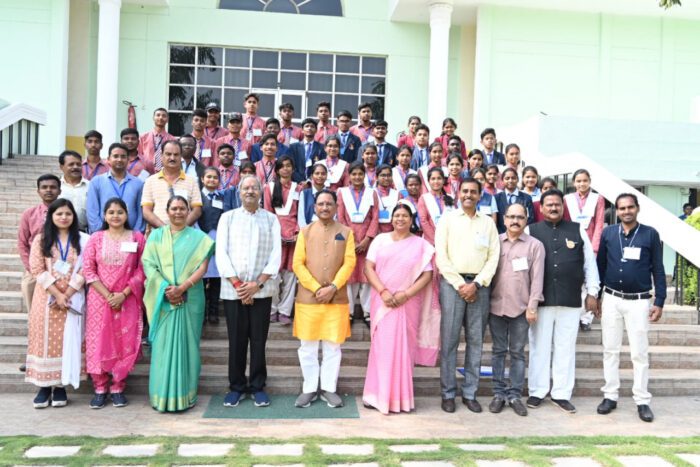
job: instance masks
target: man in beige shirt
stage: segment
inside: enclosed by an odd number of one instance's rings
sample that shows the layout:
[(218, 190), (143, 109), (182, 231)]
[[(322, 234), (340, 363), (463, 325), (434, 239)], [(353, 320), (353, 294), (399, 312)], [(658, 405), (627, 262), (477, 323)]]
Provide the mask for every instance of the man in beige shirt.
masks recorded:
[(461, 209), (456, 209), (442, 216), (436, 228), (435, 241), (437, 266), (441, 276), (439, 296), (442, 311), (441, 320), (441, 357), (440, 369), (442, 409), (450, 413), (455, 411), (457, 351), (462, 325), (465, 326), (467, 344), (464, 365), (465, 380), (462, 386), (462, 401), (470, 411), (477, 413), (483, 411), (476, 397), (479, 384), (483, 337), (489, 313), (490, 283), (498, 264), (500, 248), (496, 227), (491, 217), (478, 212), (477, 207), (481, 194), (481, 183), (468, 177), (460, 184), (459, 199)]
[[(536, 321), (538, 304), (544, 299), (543, 290), (545, 252), (543, 244), (538, 240), (524, 233), (527, 222), (527, 210), (522, 204), (514, 203), (507, 207), (504, 217), (506, 232), (499, 236), (501, 252), (497, 272), (493, 279), (490, 304), (489, 327), (493, 342), (492, 351), (493, 387), (494, 397), (489, 406), (489, 412), (500, 413), (507, 402), (519, 416), (527, 416), (527, 409), (521, 400), (525, 377), (525, 346), (528, 341), (529, 323)], [(510, 354), (510, 386), (506, 385), (505, 370), (505, 361), (506, 353)]]

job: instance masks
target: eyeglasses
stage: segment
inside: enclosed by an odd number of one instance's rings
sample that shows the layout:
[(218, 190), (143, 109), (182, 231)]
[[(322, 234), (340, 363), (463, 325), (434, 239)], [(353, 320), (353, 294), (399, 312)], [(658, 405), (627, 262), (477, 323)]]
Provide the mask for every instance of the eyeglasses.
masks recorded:
[(506, 215), (505, 217), (506, 219), (515, 220), (525, 220), (526, 218), (526, 216), (520, 215)]

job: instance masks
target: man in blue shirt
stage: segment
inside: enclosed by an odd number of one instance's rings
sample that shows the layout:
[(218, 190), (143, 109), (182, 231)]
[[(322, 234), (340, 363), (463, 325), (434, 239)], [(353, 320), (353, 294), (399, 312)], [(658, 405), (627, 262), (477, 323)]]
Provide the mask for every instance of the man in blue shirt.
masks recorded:
[[(620, 383), (619, 374), (619, 358), (623, 334), (623, 324), (627, 332), (634, 375), (633, 386), (633, 399), (637, 405), (639, 418), (647, 423), (653, 421), (653, 414), (649, 406), (651, 395), (647, 390), (649, 362), (648, 355), (648, 338), (649, 322), (657, 322), (661, 317), (666, 295), (666, 283), (662, 247), (658, 233), (654, 228), (637, 223), (639, 204), (636, 195), (628, 193), (618, 195), (615, 203), (617, 216), (622, 223), (606, 227), (603, 231), (597, 258), (597, 264), (602, 284), (602, 306), (597, 313), (601, 319), (604, 359), (603, 363), (605, 383), (603, 388), (604, 398), (596, 410), (600, 414), (608, 414), (617, 407)], [(653, 278), (654, 300), (650, 307)]]
[(144, 182), (140, 179), (128, 173), (126, 169), (128, 161), (128, 149), (120, 143), (114, 143), (109, 147), (108, 160), (111, 168), (109, 172), (95, 177), (90, 184), (87, 200), (87, 209), (88, 227), (90, 234), (101, 229), (104, 219), (104, 208), (108, 200), (115, 197), (122, 199), (127, 206), (129, 226), (134, 230), (143, 232), (145, 227), (141, 206), (141, 199)]

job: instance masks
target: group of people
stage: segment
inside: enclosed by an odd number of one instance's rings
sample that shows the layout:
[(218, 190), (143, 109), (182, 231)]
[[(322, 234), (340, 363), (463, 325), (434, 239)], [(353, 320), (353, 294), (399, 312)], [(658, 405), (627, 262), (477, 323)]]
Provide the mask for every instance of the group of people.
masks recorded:
[[(23, 213), (17, 245), (27, 272), (21, 284), (30, 317), (25, 380), (41, 387), (33, 403), (38, 408), (67, 404), (66, 385), (77, 387), (89, 372), (95, 389), (91, 407), (126, 406), (125, 379), (141, 355), (141, 337), (146, 331), (151, 348), (149, 391), (151, 406), (160, 411), (184, 411), (196, 403), (200, 367), (199, 346), (203, 323), (218, 323), (219, 304), (222, 300), (229, 340), (229, 389), (223, 404), (233, 408), (249, 395), (257, 407), (269, 406), (265, 349), (270, 323), (292, 324), (304, 383), (295, 406), (305, 408), (319, 398), (332, 408), (344, 405), (337, 391), (343, 346), (357, 310), (372, 336), (363, 397), (364, 406), (386, 413), (414, 410), (413, 366), (440, 364), (441, 409), (456, 411), (458, 348), (463, 327), (466, 339), (461, 400), (473, 413), (483, 411), (477, 399), (485, 329), (488, 325), (493, 342), (493, 398), (488, 407), (495, 414), (508, 405), (522, 417), (546, 398), (572, 414), (577, 331), (589, 329), (594, 314), (602, 319), (605, 387), (598, 413), (609, 413), (616, 407), (619, 387), (618, 367), (623, 328), (627, 328), (634, 371), (634, 396), (641, 420), (652, 421), (648, 380), (648, 325), (660, 318), (666, 293), (659, 233), (637, 222), (638, 202), (635, 194), (620, 194), (614, 204), (620, 223), (604, 227), (604, 199), (591, 190), (591, 176), (584, 168), (573, 174), (575, 192), (564, 196), (552, 178), (540, 179), (537, 168), (523, 165), (517, 144), (506, 145), (504, 155), (496, 150), (496, 132), (489, 128), (481, 133), (481, 149), (467, 150), (453, 119), (445, 118), (441, 134), (430, 144), (430, 129), (414, 116), (395, 146), (386, 141), (388, 122), (372, 119), (371, 105), (360, 105), (356, 126), (349, 111), (340, 112), (332, 126), (329, 103), (318, 104), (318, 120), (309, 118), (294, 126), (292, 105), (280, 105), (280, 120), (257, 117), (258, 97), (251, 93), (244, 98), (245, 114), (230, 114), (227, 131), (219, 127), (222, 113), (215, 102), (193, 113), (192, 133), (176, 138), (166, 132), (167, 110), (154, 111), (154, 129), (142, 135), (130, 128), (121, 131), (121, 142), (111, 144), (103, 161), (101, 135), (93, 130), (85, 135), (86, 160), (71, 150), (58, 156), (63, 178), (44, 174), (36, 181), (41, 203)], [(528, 369), (528, 400), (523, 404), (526, 365)], [(506, 355), (510, 356), (509, 377), (505, 371)], [(529, 365), (525, 364), (525, 348), (529, 343)]]

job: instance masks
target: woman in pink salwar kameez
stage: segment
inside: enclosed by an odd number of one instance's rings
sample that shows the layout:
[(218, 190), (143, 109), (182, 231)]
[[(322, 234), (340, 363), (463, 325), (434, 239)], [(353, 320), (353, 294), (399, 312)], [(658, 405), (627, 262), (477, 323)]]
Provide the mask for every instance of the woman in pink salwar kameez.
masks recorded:
[[(85, 247), (84, 276), (90, 287), (88, 292), (85, 336), (86, 346), (87, 370), (93, 380), (95, 395), (90, 404), (90, 408), (97, 409), (104, 407), (109, 392), (114, 406), (123, 408), (128, 402), (124, 395), (125, 381), (140, 355), (143, 324), (142, 315), (144, 285), (145, 277), (141, 261), (145, 240), (140, 232), (130, 230), (127, 221), (127, 207), (120, 198), (112, 198), (105, 204), (103, 229), (93, 234)], [(112, 378), (110, 386), (110, 373)]]
[(412, 232), (417, 230), (415, 223), (415, 213), (410, 203), (402, 200), (392, 211), (392, 223), (394, 231), (378, 235), (370, 246), (366, 261), (365, 274), (371, 286), (371, 343), (363, 395), (364, 406), (374, 408), (385, 414), (392, 412), (408, 412), (414, 409), (413, 368), (415, 364), (434, 366), (438, 357), (440, 318), (439, 307), (431, 307), (431, 289), (433, 246)]

